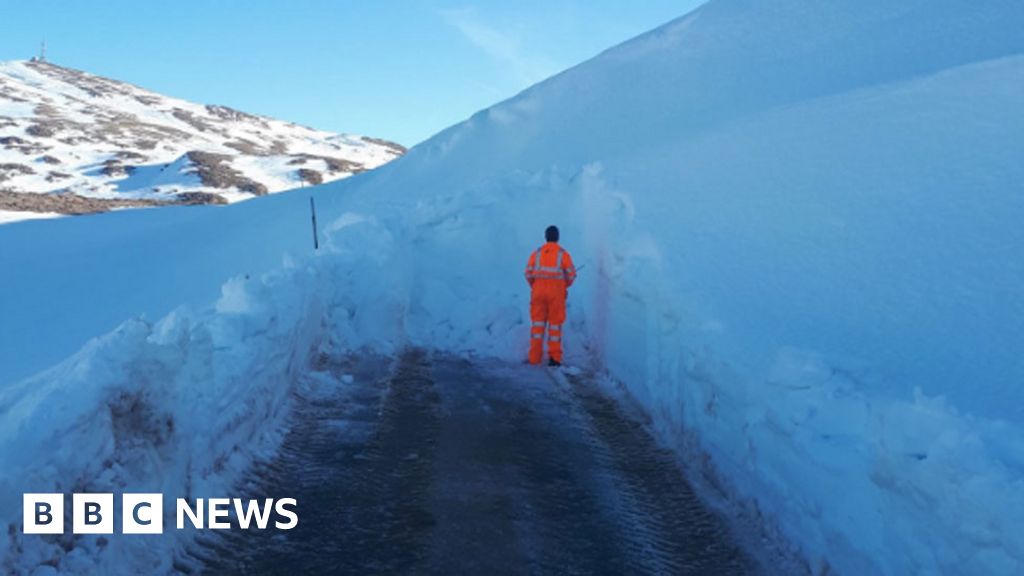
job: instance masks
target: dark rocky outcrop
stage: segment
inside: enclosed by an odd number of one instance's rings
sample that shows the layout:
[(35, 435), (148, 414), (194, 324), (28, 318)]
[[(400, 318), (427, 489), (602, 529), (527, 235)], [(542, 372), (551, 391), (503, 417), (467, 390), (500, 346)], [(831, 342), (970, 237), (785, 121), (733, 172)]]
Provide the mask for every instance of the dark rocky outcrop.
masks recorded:
[(0, 181), (6, 180), (14, 176), (21, 175), (32, 175), (36, 173), (32, 168), (26, 165), (14, 163), (4, 163), (0, 165)]
[(187, 156), (203, 184), (214, 188), (225, 189), (235, 187), (241, 191), (260, 196), (265, 195), (269, 192), (266, 186), (247, 177), (237, 170), (231, 167), (227, 162), (232, 159), (232, 156), (201, 151), (189, 151)]
[(0, 209), (5, 210), (44, 213), (58, 213), (76, 215), (103, 212), (115, 208), (154, 206), (162, 204), (154, 200), (114, 199), (87, 198), (70, 192), (58, 193), (18, 193), (7, 190), (0, 190)]
[(348, 160), (320, 155), (304, 154), (298, 154), (287, 164), (294, 165), (301, 165), (311, 160), (320, 160), (326, 162), (328, 173), (346, 173), (357, 174), (366, 170), (365, 166), (359, 163)]
[(379, 145), (391, 149), (399, 155), (403, 155), (407, 152), (407, 148), (397, 143), (382, 139), (364, 136), (363, 135), (362, 140), (370, 143)]
[(45, 123), (37, 123), (30, 126), (26, 129), (26, 133), (32, 136), (41, 137), (50, 137), (56, 134), (56, 124), (47, 122)]
[(123, 164), (119, 159), (109, 159), (103, 162), (103, 168), (101, 168), (100, 173), (106, 176), (112, 177), (128, 175), (133, 171), (134, 167)]
[(313, 185), (318, 185), (323, 183), (323, 175), (318, 171), (306, 168), (302, 168), (297, 171), (297, 174), (300, 180)]
[(176, 199), (175, 204), (186, 205), (225, 205), (229, 203), (224, 197), (218, 194), (206, 192), (186, 192), (176, 195)]
[(265, 128), (268, 127), (267, 119), (259, 116), (239, 111), (226, 106), (216, 105), (207, 105), (206, 110), (211, 115), (225, 120), (237, 122), (249, 122), (256, 123)]
[(191, 192), (177, 195), (167, 200), (90, 198), (69, 192), (47, 193), (20, 193), (8, 190), (0, 190), (0, 210), (42, 213), (58, 213), (72, 215), (79, 215), (99, 213), (119, 208), (150, 207), (173, 205), (222, 205), (228, 203), (223, 197), (215, 193)]
[(258, 156), (265, 156), (269, 154), (267, 150), (258, 144), (245, 139), (241, 139), (236, 141), (231, 141), (224, 143), (224, 146), (236, 150), (242, 154)]

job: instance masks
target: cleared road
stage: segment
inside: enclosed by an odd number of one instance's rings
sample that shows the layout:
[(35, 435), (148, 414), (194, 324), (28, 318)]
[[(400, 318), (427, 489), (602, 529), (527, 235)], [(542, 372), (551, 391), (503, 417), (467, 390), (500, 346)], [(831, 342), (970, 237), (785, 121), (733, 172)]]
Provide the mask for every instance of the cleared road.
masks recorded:
[[(722, 523), (698, 501), (669, 453), (657, 447), (644, 428), (623, 414), (618, 405), (581, 377), (559, 384), (541, 368), (491, 363), (476, 365), (461, 359), (411, 350), (396, 361), (345, 361), (320, 367), (334, 376), (298, 392), (292, 428), (278, 457), (248, 489), (255, 496), (297, 497), (300, 523), (294, 531), (227, 531), (210, 537), (194, 552), (208, 573), (305, 574), (429, 573), (444, 574), (748, 574), (755, 569), (732, 541)], [(354, 383), (339, 382), (345, 373), (355, 374)]]

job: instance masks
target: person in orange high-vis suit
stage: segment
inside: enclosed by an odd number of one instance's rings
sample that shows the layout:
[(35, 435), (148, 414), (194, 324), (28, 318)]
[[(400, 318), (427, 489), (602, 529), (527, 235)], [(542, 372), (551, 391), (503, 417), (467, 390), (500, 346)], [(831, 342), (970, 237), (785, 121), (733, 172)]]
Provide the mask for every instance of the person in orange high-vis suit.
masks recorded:
[(546, 243), (531, 254), (528, 260), (525, 273), (526, 279), (531, 288), (530, 314), (532, 323), (530, 337), (529, 362), (533, 364), (540, 364), (543, 354), (543, 344), (546, 326), (548, 343), (549, 365), (556, 366), (560, 365), (563, 357), (562, 344), (562, 327), (566, 317), (566, 305), (567, 291), (576, 278), (576, 271), (571, 257), (568, 252), (558, 245), (559, 231), (556, 226), (549, 226), (545, 231)]

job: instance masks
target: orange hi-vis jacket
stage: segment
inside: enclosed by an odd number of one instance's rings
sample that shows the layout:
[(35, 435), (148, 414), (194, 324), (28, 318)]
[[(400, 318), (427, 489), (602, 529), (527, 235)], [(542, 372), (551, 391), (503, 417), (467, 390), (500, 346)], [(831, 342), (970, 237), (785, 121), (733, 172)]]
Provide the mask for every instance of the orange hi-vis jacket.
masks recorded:
[(528, 260), (525, 273), (526, 279), (531, 286), (531, 295), (530, 310), (532, 324), (529, 357), (530, 363), (537, 364), (542, 361), (545, 327), (548, 334), (548, 350), (550, 358), (560, 363), (562, 359), (562, 326), (566, 317), (566, 300), (568, 287), (572, 285), (576, 277), (576, 271), (571, 256), (555, 242), (549, 242), (533, 252)]

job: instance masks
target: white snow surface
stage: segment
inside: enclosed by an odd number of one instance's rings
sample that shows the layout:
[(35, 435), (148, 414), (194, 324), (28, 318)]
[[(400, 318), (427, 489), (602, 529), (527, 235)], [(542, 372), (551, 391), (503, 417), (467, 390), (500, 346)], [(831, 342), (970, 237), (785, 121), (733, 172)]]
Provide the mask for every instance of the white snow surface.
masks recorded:
[[(87, 537), (70, 546), (19, 534), (20, 493), (83, 486), (94, 489), (159, 487), (168, 494), (225, 492), (251, 458), (272, 449), (289, 387), (300, 381), (318, 347), (390, 350), (413, 344), (517, 361), (526, 355), (528, 324), (524, 261), (553, 222), (582, 271), (569, 296), (568, 361), (602, 368), (644, 407), (661, 439), (776, 540), (788, 543), (815, 574), (1018, 574), (1024, 572), (1024, 303), (1024, 106), (1024, 5), (1018, 2), (714, 0), (691, 14), (594, 58), (450, 128), (381, 169), (334, 184), (223, 208), (172, 208), (13, 224), (0, 228), (0, 415), (0, 520), (15, 525), (0, 557), (4, 567), (26, 573), (45, 560), (71, 573), (118, 561), (142, 569), (163, 568), (183, 537), (152, 541), (115, 537), (102, 549)], [(318, 202), (322, 248), (311, 253), (309, 195)]]
[(0, 224), (11, 222), (36, 219), (42, 219), (53, 218), (62, 216), (61, 214), (49, 212), (35, 212), (29, 213), (18, 211), (0, 210)]

